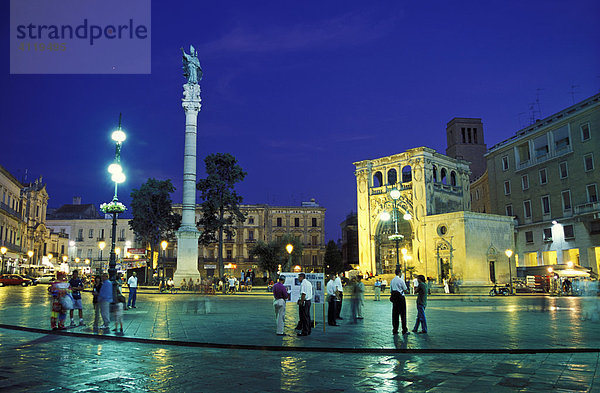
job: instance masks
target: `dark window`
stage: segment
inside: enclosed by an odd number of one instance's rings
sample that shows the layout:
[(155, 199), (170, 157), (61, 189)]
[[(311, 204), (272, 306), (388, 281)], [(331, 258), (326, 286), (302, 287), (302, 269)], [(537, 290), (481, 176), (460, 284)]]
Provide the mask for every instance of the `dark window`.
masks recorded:
[(474, 143), (478, 144), (476, 143), (478, 143), (477, 132), (477, 128), (473, 128), (473, 133)]
[(563, 179), (568, 177), (568, 168), (566, 160), (565, 162), (561, 162), (559, 165), (559, 168), (560, 178)]
[(312, 227), (316, 227), (318, 226), (317, 222), (317, 218), (312, 218)]
[(446, 184), (447, 184), (447, 173), (445, 168), (442, 168), (441, 171), (441, 183)]
[(541, 198), (542, 208), (542, 212), (545, 216), (546, 215), (550, 214), (550, 197), (548, 196), (544, 196)]
[(510, 181), (505, 181), (504, 184), (504, 194), (506, 195), (510, 195), (511, 192)]
[(468, 143), (472, 143), (471, 132), (471, 128), (467, 128), (468, 142)]
[(462, 143), (466, 143), (466, 132), (465, 128), (461, 128), (462, 134)]
[(248, 223), (250, 224), (254, 224), (254, 217), (249, 217), (248, 219)]
[(590, 226), (590, 234), (600, 234), (600, 220), (595, 220), (597, 221), (591, 221)]
[(526, 234), (525, 235), (526, 243), (533, 243), (533, 233), (532, 231), (528, 231), (524, 233)]
[(490, 281), (494, 283), (496, 282), (495, 265), (495, 261), (490, 261), (489, 264), (490, 277)]
[(512, 205), (506, 205), (505, 209), (507, 217), (508, 216), (514, 216), (513, 212), (513, 208)]
[(563, 227), (564, 235), (565, 239), (572, 239), (576, 236), (574, 236), (574, 232), (573, 225), (564, 225)]
[(373, 187), (381, 187), (383, 184), (383, 178), (382, 173), (378, 171), (378, 172), (375, 173), (373, 177)]
[(529, 186), (528, 175), (523, 175), (522, 178), (522, 189), (525, 190), (529, 189)]
[(276, 220), (276, 225), (277, 227), (281, 227), (282, 225), (282, 218), (280, 217), (279, 216)]
[(543, 168), (539, 170), (540, 184), (542, 184), (542, 185), (547, 183), (547, 175), (546, 170), (547, 169)]
[(233, 258), (232, 254), (232, 250), (228, 249), (227, 251), (226, 249), (226, 258), (230, 260)]
[(543, 237), (544, 241), (549, 242), (547, 241), (552, 241), (552, 229), (550, 228), (544, 228), (543, 231)]
[(568, 190), (561, 192), (562, 196), (563, 208), (564, 211), (568, 211), (571, 210), (571, 202), (570, 191)]
[(313, 255), (312, 258), (312, 264), (314, 265), (318, 265), (318, 257), (315, 255)]
[(395, 185), (397, 181), (397, 173), (396, 169), (390, 169), (387, 174), (387, 178), (389, 186), (390, 185)]
[(590, 171), (594, 169), (593, 155), (591, 153), (584, 156), (584, 165), (585, 171)]
[(589, 124), (585, 124), (581, 126), (581, 133), (582, 141), (584, 141), (589, 140), (591, 135), (590, 133), (590, 129)]
[(598, 200), (598, 198), (596, 184), (589, 184), (591, 185), (587, 185), (588, 202), (591, 203), (597, 202)]
[(437, 168), (434, 164), (433, 169), (433, 181), (435, 182), (439, 181), (437, 179)]
[(249, 230), (248, 233), (248, 239), (250, 240), (254, 240), (254, 232), (253, 230)]
[(402, 168), (402, 181), (403, 183), (407, 183), (412, 181), (412, 170), (411, 166), (407, 165)]
[(299, 227), (300, 225), (300, 220), (299, 218), (295, 218), (294, 221), (294, 225), (295, 227)]
[(450, 178), (450, 182), (452, 186), (456, 186), (457, 185), (456, 174), (454, 171), (451, 171)]

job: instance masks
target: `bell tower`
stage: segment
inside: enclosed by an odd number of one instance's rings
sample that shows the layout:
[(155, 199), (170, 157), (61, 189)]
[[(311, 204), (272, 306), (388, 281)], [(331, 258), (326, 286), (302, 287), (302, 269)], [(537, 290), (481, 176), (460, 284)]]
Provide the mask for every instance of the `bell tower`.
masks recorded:
[(446, 134), (447, 132), (447, 144), (446, 155), (453, 158), (465, 160), (470, 162), (471, 173), (470, 178), (471, 182), (480, 177), (486, 171), (486, 162), (484, 155), (488, 149), (484, 141), (483, 123), (480, 118), (453, 118), (447, 125)]

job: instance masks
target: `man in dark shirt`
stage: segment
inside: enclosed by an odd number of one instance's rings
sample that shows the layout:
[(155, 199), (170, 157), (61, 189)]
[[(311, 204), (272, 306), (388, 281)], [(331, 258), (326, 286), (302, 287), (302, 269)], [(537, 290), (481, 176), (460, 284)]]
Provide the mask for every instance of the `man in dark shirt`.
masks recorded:
[[(418, 333), (427, 333), (427, 324), (425, 314), (425, 310), (427, 302), (428, 288), (423, 275), (417, 275), (418, 285), (415, 289), (415, 293), (417, 296), (416, 304), (417, 306), (417, 317), (413, 332)], [(419, 323), (421, 325), (422, 331), (418, 332)]]
[(78, 275), (78, 270), (74, 270), (72, 276), (71, 280), (69, 282), (72, 292), (72, 296), (74, 300), (74, 307), (70, 310), (70, 314), (71, 326), (76, 326), (74, 319), (74, 309), (78, 309), (79, 315), (79, 326), (83, 326), (84, 324), (82, 313), (82, 299), (80, 291), (84, 290), (84, 286), (82, 281)]
[(277, 335), (281, 336), (285, 336), (284, 331), (284, 322), (285, 316), (286, 302), (290, 297), (285, 286), (284, 287), (285, 278), (284, 276), (280, 276), (277, 283), (273, 286), (273, 293), (274, 299), (273, 303), (275, 311), (277, 324)]

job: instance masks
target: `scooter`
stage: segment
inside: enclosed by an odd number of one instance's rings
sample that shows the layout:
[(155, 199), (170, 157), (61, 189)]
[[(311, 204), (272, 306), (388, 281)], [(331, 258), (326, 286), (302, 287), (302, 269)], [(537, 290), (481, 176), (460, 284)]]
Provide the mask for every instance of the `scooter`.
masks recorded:
[(495, 296), (500, 295), (509, 296), (510, 294), (510, 289), (508, 284), (506, 284), (506, 286), (498, 288), (497, 288), (496, 284), (490, 291), (489, 294), (491, 296)]

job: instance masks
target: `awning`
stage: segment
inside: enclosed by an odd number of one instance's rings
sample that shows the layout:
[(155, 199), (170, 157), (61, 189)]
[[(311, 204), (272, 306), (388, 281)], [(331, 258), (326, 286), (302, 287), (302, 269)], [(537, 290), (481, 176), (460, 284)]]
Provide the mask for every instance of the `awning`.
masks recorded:
[(555, 270), (554, 272), (557, 274), (561, 277), (590, 277), (590, 273), (587, 272), (582, 270), (569, 269), (566, 269), (562, 270)]

